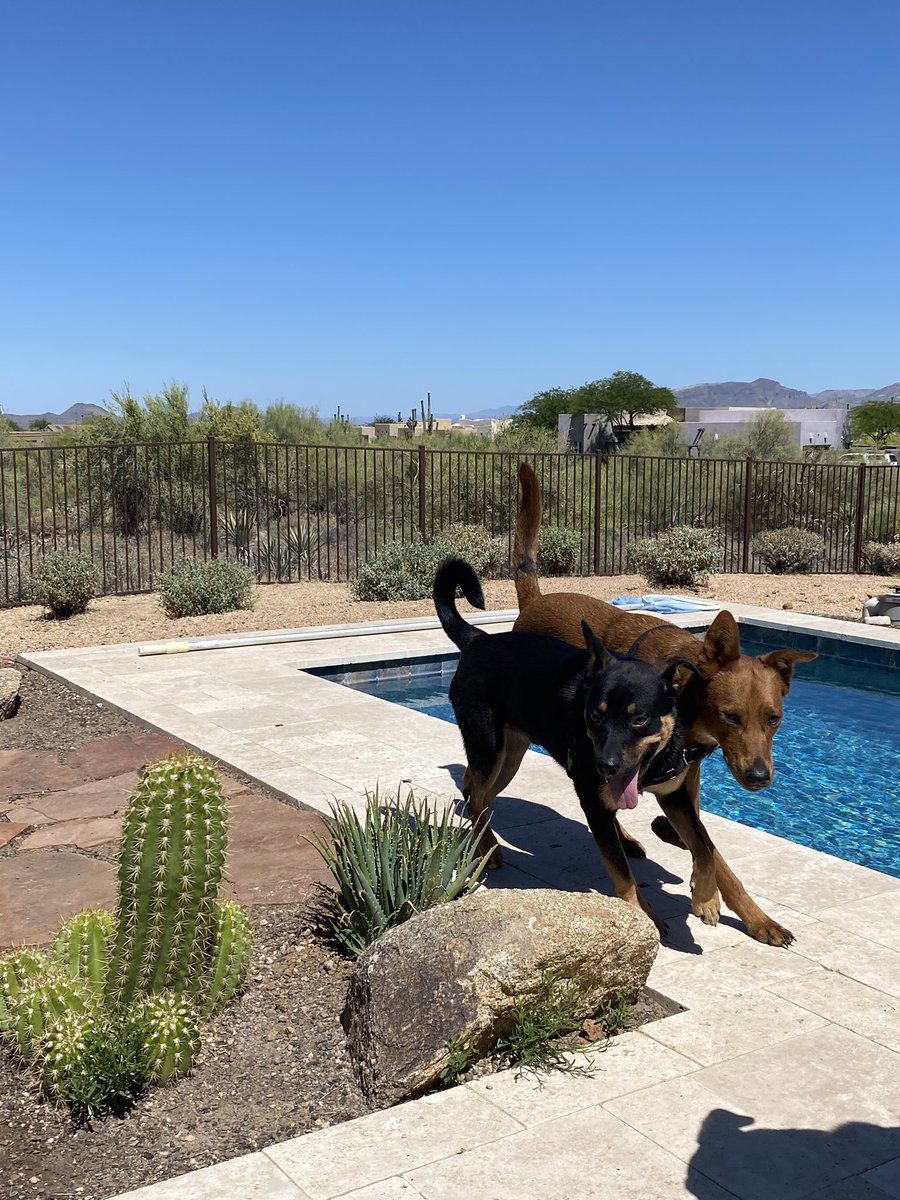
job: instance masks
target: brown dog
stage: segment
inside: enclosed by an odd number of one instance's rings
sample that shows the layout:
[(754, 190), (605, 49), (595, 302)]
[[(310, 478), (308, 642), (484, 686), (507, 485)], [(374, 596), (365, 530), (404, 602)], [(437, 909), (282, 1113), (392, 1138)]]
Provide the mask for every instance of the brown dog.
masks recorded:
[[(783, 697), (788, 693), (795, 663), (816, 658), (814, 653), (782, 648), (754, 658), (741, 654), (737, 623), (731, 614), (722, 610), (710, 625), (703, 641), (659, 618), (625, 612), (607, 603), (576, 593), (541, 594), (534, 560), (542, 517), (542, 493), (533, 469), (524, 462), (519, 469), (522, 497), (515, 532), (515, 582), (520, 612), (513, 629), (546, 634), (577, 645), (583, 645), (581, 622), (586, 621), (607, 648), (653, 661), (675, 655), (691, 660), (700, 674), (687, 682), (678, 699), (678, 716), (685, 742), (683, 768), (669, 778), (646, 786), (656, 797), (665, 815), (654, 820), (652, 828), (662, 840), (690, 849), (693, 862), (691, 884), (692, 912), (708, 924), (717, 924), (720, 908), (719, 892), (727, 906), (741, 918), (752, 938), (775, 945), (789, 945), (794, 934), (762, 912), (715, 848), (701, 820), (699, 804), (700, 761), (720, 745), (726, 762), (739, 785), (753, 792), (768, 786), (773, 779), (772, 738), (781, 721)], [(644, 857), (644, 848), (619, 826), (623, 849), (633, 857)]]

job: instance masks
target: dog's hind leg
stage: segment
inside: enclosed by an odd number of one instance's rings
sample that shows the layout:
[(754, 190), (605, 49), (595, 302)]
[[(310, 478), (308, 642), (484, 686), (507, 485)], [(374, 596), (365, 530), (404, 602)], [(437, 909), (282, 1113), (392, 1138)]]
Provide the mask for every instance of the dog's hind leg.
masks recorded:
[(490, 853), (489, 868), (499, 867), (502, 862), (501, 851), (490, 825), (491, 810), (495, 798), (509, 783), (515, 775), (530, 743), (528, 737), (520, 731), (505, 727), (498, 737), (499, 749), (488, 743), (494, 741), (494, 720), (481, 720), (475, 730), (470, 730), (466, 743), (468, 764), (464, 777), (462, 790), (473, 829), (480, 837), (479, 847), (482, 853)]

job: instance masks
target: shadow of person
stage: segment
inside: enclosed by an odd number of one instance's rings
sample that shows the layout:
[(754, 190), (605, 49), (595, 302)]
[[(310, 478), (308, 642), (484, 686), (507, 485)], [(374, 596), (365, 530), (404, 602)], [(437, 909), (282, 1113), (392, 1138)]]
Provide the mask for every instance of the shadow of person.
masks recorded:
[(888, 1195), (869, 1182), (858, 1179), (852, 1187), (837, 1185), (900, 1156), (900, 1129), (853, 1120), (829, 1130), (800, 1128), (774, 1129), (756, 1127), (752, 1117), (717, 1108), (707, 1115), (700, 1130), (697, 1148), (688, 1166), (687, 1189), (699, 1200), (721, 1200), (721, 1191), (711, 1188), (710, 1181), (742, 1200), (793, 1200), (822, 1193), (822, 1200), (866, 1200)]

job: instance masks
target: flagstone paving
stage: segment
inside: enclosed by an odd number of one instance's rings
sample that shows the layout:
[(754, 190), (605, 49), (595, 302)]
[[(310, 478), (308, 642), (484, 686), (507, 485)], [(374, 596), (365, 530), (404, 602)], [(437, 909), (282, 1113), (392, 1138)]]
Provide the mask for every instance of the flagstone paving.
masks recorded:
[[(0, 916), (0, 948), (48, 942), (66, 917), (86, 908), (112, 905), (115, 900), (115, 870), (107, 855), (84, 853), (106, 846), (111, 851), (120, 836), (122, 811), (136, 784), (141, 766), (184, 748), (183, 743), (157, 733), (139, 731), (91, 742), (67, 755), (62, 764), (52, 752), (35, 750), (0, 751), (0, 800), (6, 820), (0, 820)], [(221, 894), (248, 904), (296, 904), (309, 898), (317, 882), (328, 877), (321, 858), (309, 843), (325, 831), (322, 816), (270, 797), (232, 777), (223, 780), (230, 811), (230, 840)]]

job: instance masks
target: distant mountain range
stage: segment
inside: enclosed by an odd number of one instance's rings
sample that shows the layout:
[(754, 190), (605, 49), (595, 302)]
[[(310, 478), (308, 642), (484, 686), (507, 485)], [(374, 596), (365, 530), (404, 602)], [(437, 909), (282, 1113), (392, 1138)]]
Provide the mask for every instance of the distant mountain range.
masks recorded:
[(837, 389), (811, 393), (786, 387), (776, 380), (760, 378), (750, 382), (726, 382), (702, 384), (673, 389), (678, 405), (684, 407), (769, 407), (787, 410), (791, 409), (854, 405), (867, 401), (898, 399), (900, 403), (900, 381), (879, 389)]
[[(834, 389), (811, 393), (787, 387), (773, 379), (759, 378), (751, 382), (734, 381), (702, 384), (673, 389), (678, 405), (684, 407), (716, 408), (721, 407), (771, 407), (785, 410), (826, 406), (852, 406), (868, 401), (896, 399), (900, 404), (900, 381), (878, 389)], [(22, 430), (39, 420), (48, 424), (73, 425), (91, 417), (103, 415), (108, 411), (100, 405), (78, 402), (60, 413), (50, 412), (27, 414), (4, 413)], [(515, 413), (519, 406), (506, 405), (465, 412), (466, 419), (474, 420), (505, 417)], [(436, 416), (459, 420), (461, 412), (435, 411)]]
[(98, 405), (89, 403), (78, 403), (72, 405), (62, 413), (48, 412), (29, 414), (2, 413), (11, 420), (21, 429), (28, 429), (32, 423), (39, 420), (46, 424), (54, 424), (67, 425), (79, 424), (89, 417), (106, 415), (107, 410)]

